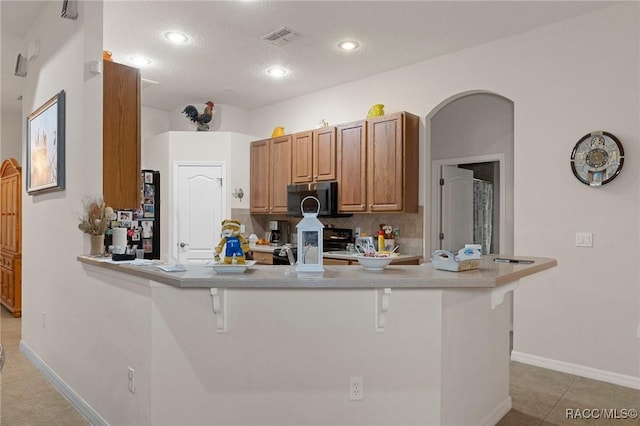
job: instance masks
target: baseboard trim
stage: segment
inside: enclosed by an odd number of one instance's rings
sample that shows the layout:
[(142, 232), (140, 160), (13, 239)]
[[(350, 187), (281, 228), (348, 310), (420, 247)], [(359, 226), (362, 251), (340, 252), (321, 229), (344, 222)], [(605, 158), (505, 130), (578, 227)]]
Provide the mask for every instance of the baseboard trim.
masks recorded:
[(495, 425), (511, 410), (512, 406), (512, 400), (510, 396), (509, 396), (504, 400), (489, 413), (479, 424), (479, 426), (491, 426)]
[(551, 359), (529, 354), (516, 351), (511, 351), (511, 360), (552, 370), (566, 373), (630, 388), (640, 390), (640, 377), (635, 377), (593, 368), (571, 363)]
[(19, 346), (21, 351), (43, 374), (62, 395), (89, 421), (91, 425), (98, 426), (108, 426), (107, 422), (84, 400), (56, 374), (22, 339)]

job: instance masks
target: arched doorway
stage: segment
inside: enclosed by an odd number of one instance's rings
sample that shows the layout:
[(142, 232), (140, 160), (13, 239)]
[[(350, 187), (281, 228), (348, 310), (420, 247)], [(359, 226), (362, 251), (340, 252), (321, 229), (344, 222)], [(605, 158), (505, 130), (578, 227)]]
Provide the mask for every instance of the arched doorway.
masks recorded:
[[(486, 242), (487, 235), (481, 233), (488, 251), (495, 253), (511, 254), (513, 250), (513, 170), (514, 118), (513, 101), (493, 93), (476, 91), (457, 94), (445, 100), (426, 117), (427, 163), (425, 204), (430, 205), (425, 210), (425, 243), (430, 249), (427, 253), (440, 248), (457, 250), (460, 243), (483, 229), (490, 229), (490, 241)], [(446, 210), (464, 208), (450, 198), (445, 189), (443, 201), (443, 173), (444, 168), (460, 170), (461, 175), (470, 176), (471, 185), (476, 187), (476, 200), (486, 200), (489, 192), (491, 209), (487, 215), (486, 205), (472, 207), (477, 213)], [(443, 229), (459, 231), (467, 237), (447, 238)], [(474, 204), (474, 199), (465, 204)], [(485, 219), (489, 222), (477, 222)]]

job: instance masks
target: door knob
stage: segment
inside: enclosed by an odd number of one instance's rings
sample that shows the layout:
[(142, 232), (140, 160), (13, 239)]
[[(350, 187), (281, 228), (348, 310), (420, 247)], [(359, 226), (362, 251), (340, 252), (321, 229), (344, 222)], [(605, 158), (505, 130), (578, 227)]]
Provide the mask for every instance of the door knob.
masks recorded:
[(181, 242), (179, 245), (181, 248), (185, 248), (183, 247), (188, 246), (188, 243)]

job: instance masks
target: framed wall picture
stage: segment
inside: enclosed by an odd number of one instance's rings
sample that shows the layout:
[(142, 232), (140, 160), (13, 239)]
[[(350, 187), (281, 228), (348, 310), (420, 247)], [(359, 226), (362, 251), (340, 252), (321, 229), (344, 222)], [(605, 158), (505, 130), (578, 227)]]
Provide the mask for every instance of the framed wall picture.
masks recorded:
[(64, 148), (65, 136), (65, 94), (64, 89), (54, 96), (27, 117), (26, 164), (27, 162), (26, 185), (27, 193), (31, 195), (44, 192), (64, 190), (65, 162), (65, 152)]

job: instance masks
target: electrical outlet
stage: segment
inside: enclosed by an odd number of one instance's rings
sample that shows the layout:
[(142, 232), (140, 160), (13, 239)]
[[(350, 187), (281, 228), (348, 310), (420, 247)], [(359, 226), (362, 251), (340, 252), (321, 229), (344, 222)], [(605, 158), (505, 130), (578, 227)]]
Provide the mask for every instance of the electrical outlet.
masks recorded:
[(353, 401), (363, 400), (363, 377), (349, 377), (349, 399)]
[(240, 227), (240, 231), (243, 235), (246, 231), (246, 228), (245, 224), (241, 224)]
[(128, 367), (128, 388), (131, 393), (135, 393), (135, 372), (134, 368), (130, 367)]
[(46, 328), (46, 312), (42, 312), (42, 327), (45, 328)]

